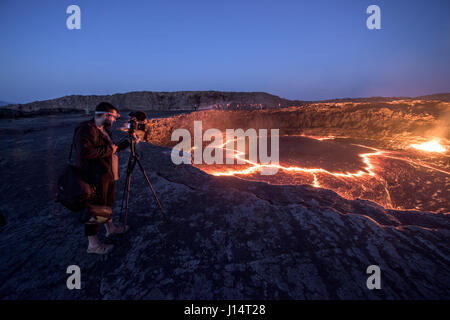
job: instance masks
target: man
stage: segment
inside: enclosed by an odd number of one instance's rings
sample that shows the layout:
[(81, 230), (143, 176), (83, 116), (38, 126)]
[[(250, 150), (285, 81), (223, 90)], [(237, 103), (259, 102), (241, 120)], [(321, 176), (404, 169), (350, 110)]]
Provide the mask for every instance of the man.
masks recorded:
[(82, 221), (85, 223), (85, 233), (88, 238), (88, 253), (105, 254), (112, 250), (113, 246), (101, 243), (98, 238), (99, 224), (104, 223), (106, 231), (106, 236), (114, 234), (124, 233), (128, 230), (128, 226), (119, 227), (114, 225), (112, 221), (112, 206), (114, 201), (116, 182), (119, 178), (117, 152), (127, 148), (129, 143), (125, 141), (116, 146), (113, 141), (110, 129), (113, 124), (120, 116), (116, 107), (109, 103), (105, 102), (101, 102), (96, 106), (94, 118), (88, 121), (83, 122), (76, 128), (75, 135), (75, 144), (77, 156), (77, 165), (80, 169), (82, 177), (85, 181), (94, 187), (94, 197), (90, 200), (84, 213)]

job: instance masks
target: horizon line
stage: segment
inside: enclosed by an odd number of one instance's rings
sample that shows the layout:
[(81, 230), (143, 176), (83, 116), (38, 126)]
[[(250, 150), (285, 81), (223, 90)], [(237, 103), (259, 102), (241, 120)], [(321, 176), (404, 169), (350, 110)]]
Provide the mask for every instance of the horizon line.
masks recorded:
[(264, 91), (237, 91), (215, 90), (178, 90), (170, 91), (136, 90), (124, 92), (119, 92), (111, 94), (70, 94), (57, 97), (40, 100), (36, 100), (28, 102), (19, 103), (0, 100), (0, 102), (5, 102), (9, 104), (1, 106), (3, 107), (13, 105), (22, 105), (39, 102), (61, 99), (62, 98), (72, 96), (106, 96), (123, 95), (131, 93), (167, 93), (190, 92), (212, 92), (235, 93), (262, 93), (267, 94), (278, 97), (278, 98), (292, 101), (311, 102), (316, 102), (334, 100), (359, 99), (382, 98), (408, 98), (410, 99), (429, 96), (438, 95), (450, 94), (450, 91), (446, 92), (438, 92), (426, 94), (415, 96), (405, 96), (401, 95), (397, 96), (384, 96), (380, 95), (372, 96), (367, 96), (351, 97), (347, 96), (343, 97), (325, 98), (314, 100), (292, 99), (282, 97), (282, 96), (271, 93)]

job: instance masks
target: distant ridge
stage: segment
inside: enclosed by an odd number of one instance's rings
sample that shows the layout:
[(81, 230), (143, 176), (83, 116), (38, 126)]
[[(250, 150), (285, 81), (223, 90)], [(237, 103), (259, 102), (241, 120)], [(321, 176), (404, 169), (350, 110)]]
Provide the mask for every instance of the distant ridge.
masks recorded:
[(9, 105), (14, 103), (2, 101), (0, 99), (0, 107), (3, 106)]
[(436, 93), (438, 94), (434, 94), (421, 96), (416, 97), (415, 99), (430, 100), (438, 100), (450, 102), (450, 93)]
[(1, 109), (0, 116), (17, 115), (17, 113), (24, 115), (30, 115), (54, 113), (81, 112), (87, 110), (93, 110), (98, 103), (102, 101), (106, 101), (110, 102), (121, 110), (142, 110), (147, 111), (151, 110), (160, 111), (191, 110), (216, 104), (240, 103), (243, 104), (262, 104), (268, 108), (303, 104), (303, 101), (291, 100), (281, 98), (277, 96), (263, 92), (233, 92), (211, 91), (187, 91), (165, 92), (136, 91), (121, 94), (107, 95), (72, 95), (54, 99), (41, 101), (37, 101), (25, 104), (13, 104)]
[(373, 102), (382, 101), (407, 100), (439, 100), (443, 101), (450, 102), (450, 93), (436, 93), (438, 94), (433, 94), (414, 97), (406, 97), (402, 96), (398, 97), (385, 97), (377, 96), (379, 97), (356, 98), (348, 98), (350, 97), (342, 98), (313, 101), (315, 102)]
[(92, 111), (99, 102), (104, 101), (110, 102), (118, 107), (120, 111), (134, 110), (155, 111), (193, 110), (210, 106), (216, 104), (260, 104), (267, 108), (273, 108), (303, 105), (313, 103), (365, 102), (384, 102), (398, 100), (438, 100), (450, 102), (450, 93), (440, 93), (414, 97), (378, 97), (356, 98), (344, 98), (310, 101), (285, 99), (265, 92), (235, 92), (213, 91), (182, 91), (166, 92), (144, 91), (136, 91), (109, 95), (70, 95), (54, 99), (39, 101), (23, 104), (9, 104), (0, 108), (0, 117), (15, 117), (41, 115), (45, 114), (78, 113), (88, 111)]

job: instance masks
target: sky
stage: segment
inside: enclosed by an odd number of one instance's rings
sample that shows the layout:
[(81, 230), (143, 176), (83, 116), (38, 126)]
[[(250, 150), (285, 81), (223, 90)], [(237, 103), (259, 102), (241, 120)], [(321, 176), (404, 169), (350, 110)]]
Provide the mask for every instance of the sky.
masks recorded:
[[(41, 1), (0, 0), (0, 100), (17, 103), (23, 103), (75, 94), (97, 95), (142, 91), (214, 90), (225, 91), (263, 91), (289, 99), (312, 100), (351, 97), (390, 96), (415, 96), (450, 91), (450, 1), (446, 0), (369, 0), (339, 0), (293, 1), (273, 0), (181, 1), (167, 0), (127, 1), (75, 0)], [(69, 30), (66, 25), (68, 5), (77, 4), (81, 10), (81, 30)], [(381, 30), (369, 30), (366, 25), (368, 5), (377, 4), (381, 10)]]

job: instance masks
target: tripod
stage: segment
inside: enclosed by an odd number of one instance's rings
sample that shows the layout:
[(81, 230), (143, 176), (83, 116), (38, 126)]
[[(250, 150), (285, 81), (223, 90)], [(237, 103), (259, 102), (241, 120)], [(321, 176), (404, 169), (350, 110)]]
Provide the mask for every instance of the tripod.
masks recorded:
[(138, 155), (135, 150), (135, 146), (136, 142), (130, 133), (127, 139), (128, 139), (130, 145), (130, 149), (131, 153), (129, 159), (127, 167), (127, 171), (126, 180), (123, 193), (121, 207), (120, 216), (120, 220), (122, 220), (122, 212), (124, 208), (124, 201), (125, 203), (125, 217), (124, 222), (126, 226), (127, 223), (128, 209), (129, 203), (129, 199), (132, 173), (136, 163), (137, 163), (140, 169), (146, 180), (149, 187), (153, 194), (158, 205), (159, 206), (164, 218), (166, 218), (165, 212), (147, 175)]

